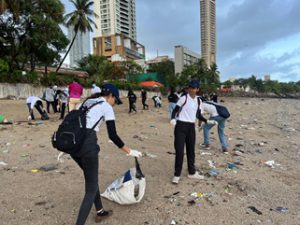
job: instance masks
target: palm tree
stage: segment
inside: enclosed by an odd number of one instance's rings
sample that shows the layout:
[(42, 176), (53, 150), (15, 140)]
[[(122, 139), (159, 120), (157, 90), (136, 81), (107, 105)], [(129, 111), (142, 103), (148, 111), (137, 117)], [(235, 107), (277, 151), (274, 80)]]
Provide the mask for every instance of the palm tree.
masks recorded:
[(73, 27), (75, 32), (75, 34), (65, 55), (56, 70), (57, 73), (69, 52), (72, 47), (73, 44), (79, 31), (83, 33), (90, 32), (94, 31), (93, 30), (92, 25), (94, 25), (96, 29), (98, 27), (97, 26), (93, 20), (92, 21), (91, 16), (98, 17), (98, 15), (94, 13), (92, 9), (90, 8), (94, 3), (93, 1), (89, 0), (68, 0), (74, 5), (75, 9), (74, 11), (70, 13), (65, 16), (66, 26), (69, 27)]

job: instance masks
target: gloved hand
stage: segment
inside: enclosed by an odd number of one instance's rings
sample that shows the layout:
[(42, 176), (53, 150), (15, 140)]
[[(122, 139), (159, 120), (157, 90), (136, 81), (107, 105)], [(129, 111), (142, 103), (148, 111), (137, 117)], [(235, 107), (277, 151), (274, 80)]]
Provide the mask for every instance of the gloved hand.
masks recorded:
[(219, 123), (217, 121), (211, 120), (207, 120), (207, 124), (213, 125), (217, 125)]
[(29, 115), (27, 119), (28, 121), (29, 122), (30, 122), (32, 118), (31, 119), (31, 115)]
[(130, 149), (130, 153), (129, 151), (128, 156), (138, 157), (136, 158), (138, 158), (142, 156), (142, 153), (140, 151), (136, 150)]
[(171, 125), (175, 126), (176, 124), (176, 119), (172, 119), (170, 122)]

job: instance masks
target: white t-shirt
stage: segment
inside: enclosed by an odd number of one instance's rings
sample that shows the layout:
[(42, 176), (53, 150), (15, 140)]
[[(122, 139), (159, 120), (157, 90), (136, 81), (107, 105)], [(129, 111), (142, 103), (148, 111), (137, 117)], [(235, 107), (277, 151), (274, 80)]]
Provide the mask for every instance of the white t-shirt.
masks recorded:
[(91, 108), (87, 114), (87, 122), (86, 127), (88, 128), (92, 128), (95, 124), (102, 116), (104, 117), (98, 124), (95, 128), (94, 130), (98, 132), (100, 124), (105, 120), (106, 121), (115, 120), (115, 115), (112, 106), (107, 102), (105, 98), (101, 97), (100, 98), (92, 99), (87, 100), (85, 104), (88, 107), (97, 102), (103, 101), (103, 102), (98, 104)]
[[(184, 103), (186, 99), (186, 102), (181, 111), (177, 120), (185, 122), (195, 123), (196, 121), (196, 116), (198, 108), (198, 100), (197, 100), (199, 96), (195, 96), (195, 98), (193, 98), (188, 94), (179, 98), (179, 99), (176, 105), (180, 107), (184, 104)], [(200, 106), (202, 103), (201, 98), (200, 101)]]
[(204, 102), (200, 105), (200, 107), (202, 115), (204, 111), (205, 112), (209, 114), (210, 116), (215, 117), (213, 116), (218, 116), (218, 114), (215, 106), (211, 104), (208, 104)]
[(91, 93), (93, 94), (97, 93), (101, 93), (101, 88), (97, 86), (96, 86), (92, 88)]
[(30, 108), (33, 109), (37, 101), (43, 101), (41, 99), (35, 96), (31, 96), (27, 98), (26, 101), (27, 104), (30, 103)]

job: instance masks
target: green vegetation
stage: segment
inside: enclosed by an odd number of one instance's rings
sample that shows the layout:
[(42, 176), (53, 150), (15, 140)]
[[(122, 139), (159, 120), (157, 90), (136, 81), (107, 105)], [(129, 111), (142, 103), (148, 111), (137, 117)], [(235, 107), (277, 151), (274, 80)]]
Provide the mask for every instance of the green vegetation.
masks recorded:
[(92, 8), (91, 10), (91, 8), (94, 3), (93, 1), (89, 0), (70, 0), (70, 2), (74, 5), (75, 9), (74, 11), (70, 13), (65, 16), (66, 26), (68, 27), (72, 27), (74, 30), (75, 34), (64, 57), (57, 68), (56, 72), (58, 72), (65, 59), (73, 45), (77, 35), (79, 31), (83, 33), (89, 32), (93, 32), (92, 25), (94, 25), (97, 29), (97, 26), (93, 20), (92, 21), (91, 16), (98, 17), (98, 15), (94, 13)]

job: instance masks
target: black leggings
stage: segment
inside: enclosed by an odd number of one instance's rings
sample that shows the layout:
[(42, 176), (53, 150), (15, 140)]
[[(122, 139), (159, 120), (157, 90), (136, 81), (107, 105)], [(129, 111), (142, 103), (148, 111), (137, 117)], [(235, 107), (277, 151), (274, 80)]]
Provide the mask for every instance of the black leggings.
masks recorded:
[(186, 145), (186, 153), (187, 157), (188, 169), (189, 174), (195, 174), (195, 171), (196, 173), (194, 162), (195, 164), (195, 124), (193, 123), (184, 122), (180, 121), (177, 121), (177, 123), (175, 127), (174, 136), (175, 137), (174, 144), (176, 153), (175, 162), (175, 176), (180, 176), (182, 168), (184, 155), (184, 145)]
[(142, 98), (143, 109), (148, 109), (149, 107), (146, 103), (146, 98)]
[(93, 204), (93, 202), (97, 211), (101, 210), (103, 208), (100, 195), (98, 183), (98, 174), (99, 162), (98, 157), (99, 147), (97, 143), (97, 139), (96, 132), (92, 131), (88, 136), (84, 142), (81, 148), (79, 156), (71, 156), (83, 171), (85, 180), (85, 194), (82, 202), (80, 208), (77, 220), (75, 225), (84, 225), (86, 221)]
[(66, 107), (67, 103), (62, 103), (61, 106), (61, 112), (60, 119), (63, 119), (64, 117)]
[(129, 113), (132, 113), (130, 112), (135, 111), (136, 113), (136, 109), (135, 102), (129, 102)]

